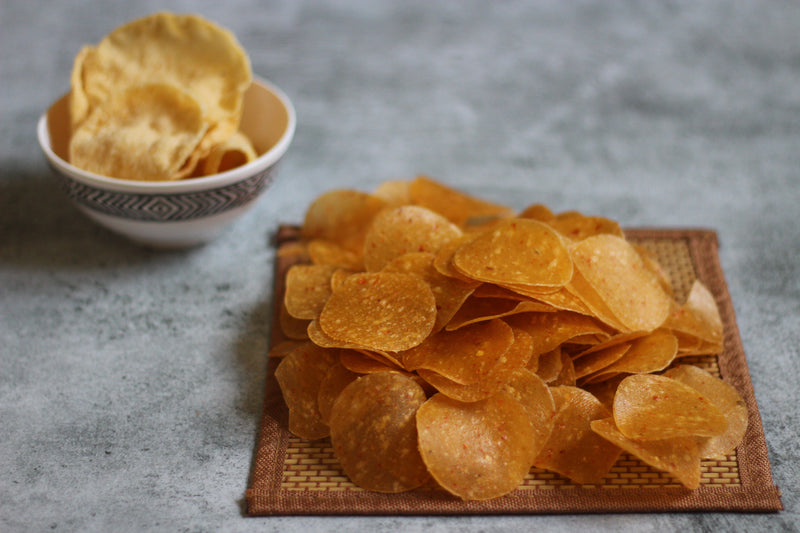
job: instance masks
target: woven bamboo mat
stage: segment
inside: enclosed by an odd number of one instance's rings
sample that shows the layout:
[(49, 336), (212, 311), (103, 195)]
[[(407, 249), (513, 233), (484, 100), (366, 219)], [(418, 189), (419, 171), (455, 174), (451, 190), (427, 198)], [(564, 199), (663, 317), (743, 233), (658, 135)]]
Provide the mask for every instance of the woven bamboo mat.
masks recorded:
[[(713, 231), (698, 229), (665, 230), (651, 229), (634, 229), (625, 231), (628, 238), (654, 252), (671, 277), (678, 299), (686, 295), (695, 279), (703, 281), (716, 298), (724, 325), (724, 350), (720, 355), (682, 358), (680, 362), (698, 365), (721, 377), (738, 389), (749, 409), (749, 425), (743, 442), (732, 455), (702, 462), (701, 487), (693, 491), (685, 489), (670, 476), (654, 469), (630, 455), (623, 453), (607, 477), (599, 485), (579, 485), (555, 473), (533, 467), (520, 487), (508, 495), (488, 501), (463, 501), (434, 486), (397, 494), (381, 494), (363, 490), (351, 483), (340, 467), (328, 440), (309, 442), (292, 436), (287, 429), (287, 412), (273, 374), (278, 360), (268, 361), (264, 407), (249, 488), (246, 492), (247, 512), (251, 515), (345, 515), (526, 514), (708, 511), (775, 512), (782, 509), (779, 490), (773, 483), (763, 430), (731, 301), (718, 257), (718, 239)], [(290, 253), (279, 253), (275, 273), (275, 305), (282, 301), (284, 273), (301, 258)], [(286, 252), (297, 237), (296, 229), (286, 226), (279, 229), (276, 244)], [(272, 343), (282, 340), (276, 306), (272, 330)]]

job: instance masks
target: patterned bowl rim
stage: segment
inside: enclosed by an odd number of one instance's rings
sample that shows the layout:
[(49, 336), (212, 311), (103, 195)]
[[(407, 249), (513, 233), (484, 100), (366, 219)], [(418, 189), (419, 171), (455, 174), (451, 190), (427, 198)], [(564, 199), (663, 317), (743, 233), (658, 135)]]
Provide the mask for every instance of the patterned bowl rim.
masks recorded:
[(61, 158), (52, 149), (48, 127), (47, 112), (42, 114), (37, 125), (37, 137), (41, 148), (49, 162), (59, 171), (71, 179), (93, 188), (138, 194), (158, 194), (189, 193), (218, 188), (252, 177), (273, 165), (282, 158), (292, 141), (296, 128), (296, 111), (289, 97), (279, 88), (271, 82), (261, 77), (253, 76), (253, 82), (270, 92), (280, 101), (287, 114), (287, 125), (279, 139), (272, 147), (250, 163), (216, 175), (168, 182), (154, 182), (123, 180), (100, 175), (80, 169)]

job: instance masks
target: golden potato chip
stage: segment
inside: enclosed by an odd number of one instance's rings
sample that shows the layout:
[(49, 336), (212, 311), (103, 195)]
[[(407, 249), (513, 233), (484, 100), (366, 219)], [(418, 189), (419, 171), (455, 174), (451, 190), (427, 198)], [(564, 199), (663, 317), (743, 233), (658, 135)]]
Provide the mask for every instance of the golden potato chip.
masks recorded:
[(667, 294), (672, 298), (674, 298), (674, 289), (668, 273), (659, 262), (655, 253), (643, 246), (633, 243), (632, 245), (642, 259), (645, 267), (653, 273), (664, 291)]
[(673, 305), (670, 313), (665, 322), (664, 327), (673, 330), (676, 334), (690, 337), (698, 341), (698, 347), (705, 342), (711, 346), (713, 351), (708, 353), (715, 353), (721, 351), (723, 340), (723, 324), (714, 297), (705, 285), (697, 279), (693, 284), (686, 301), (681, 306)]
[(464, 402), (471, 402), (486, 399), (504, 387), (512, 377), (513, 373), (517, 370), (524, 369), (531, 357), (532, 338), (522, 330), (514, 330), (514, 342), (493, 367), (474, 383), (462, 384), (448, 378), (434, 371), (421, 368), (417, 372), (422, 379), (432, 387), (449, 397)]
[(662, 325), (666, 319), (671, 306), (671, 298), (665, 293), (656, 277), (644, 264), (640, 256), (629, 242), (615, 235), (603, 234), (590, 237), (576, 243), (570, 249), (576, 269), (596, 292), (615, 318), (621, 322), (629, 331), (651, 331)]
[(526, 410), (530, 418), (534, 434), (531, 449), (532, 455), (530, 461), (531, 465), (535, 458), (543, 448), (553, 429), (555, 410), (555, 405), (550, 389), (542, 379), (531, 371), (523, 368), (514, 371), (503, 389), (520, 402)]
[(621, 453), (621, 449), (595, 433), (591, 428), (592, 421), (609, 417), (610, 413), (600, 402), (589, 393), (577, 387), (559, 386), (550, 388), (555, 404), (556, 410), (553, 429), (547, 441), (533, 463), (534, 466), (556, 472), (580, 484), (588, 484), (599, 483), (609, 472)]
[(407, 180), (392, 180), (383, 182), (372, 191), (372, 195), (382, 199), (390, 206), (408, 205), (412, 203), (409, 190), (410, 188), (410, 182)]
[(513, 215), (513, 211), (507, 207), (482, 200), (451, 188), (435, 181), (425, 176), (418, 176), (409, 185), (408, 193), (412, 204), (421, 206), (441, 214), (455, 224), (460, 226), (466, 224), (471, 218), (506, 217)]
[(284, 303), (289, 314), (296, 318), (310, 320), (318, 317), (332, 293), (331, 280), (334, 272), (338, 270), (336, 266), (322, 265), (294, 265), (286, 272), (286, 287), (284, 297)]
[(523, 209), (517, 216), (519, 218), (528, 218), (538, 220), (542, 222), (549, 222), (555, 217), (554, 213), (546, 205), (539, 203), (532, 204)]
[(539, 354), (536, 358), (532, 357), (531, 361), (536, 361), (535, 368), (530, 364), (526, 367), (535, 373), (546, 383), (551, 383), (559, 376), (562, 370), (564, 359), (562, 356), (563, 349), (560, 346), (546, 352)]
[(617, 222), (604, 217), (596, 216), (589, 216), (576, 212), (567, 212), (555, 216), (547, 222), (561, 234), (570, 239), (578, 241), (594, 235), (607, 234), (615, 235), (619, 237), (624, 237), (622, 230)]
[(546, 304), (529, 300), (518, 300), (503, 298), (475, 297), (466, 299), (446, 325), (446, 330), (454, 330), (472, 324), (497, 318), (501, 318), (523, 313), (540, 312), (555, 312), (554, 308)]
[(386, 209), (376, 217), (366, 234), (364, 245), (364, 266), (369, 271), (380, 271), (392, 260), (402, 255), (413, 252), (424, 252), (435, 254), (442, 245), (461, 236), (461, 230), (441, 215), (423, 207), (408, 205)]
[(83, 65), (85, 60), (93, 51), (93, 47), (85, 44), (76, 55), (73, 62), (73, 67), (71, 72), (70, 83), (71, 88), (69, 96), (69, 105), (70, 123), (73, 130), (88, 116), (91, 106), (84, 86), (83, 77)]
[(402, 370), (402, 366), (393, 358), (387, 357), (378, 353), (354, 349), (342, 349), (340, 353), (340, 361), (343, 366), (354, 373), (363, 374), (387, 371), (397, 371)]
[(316, 239), (322, 239), (330, 241), (360, 256), (363, 252), (365, 234), (376, 214), (386, 207), (386, 203), (381, 199), (370, 194), (359, 191), (347, 189), (336, 189), (324, 193), (316, 198), (310, 205), (306, 211), (301, 231), (303, 238), (309, 241)]
[(329, 371), (337, 362), (334, 352), (307, 342), (282, 358), (275, 371), (275, 375), (288, 409), (289, 417), (289, 430), (295, 435), (308, 440), (316, 440), (329, 436), (329, 427), (323, 422), (318, 405), (318, 391), (321, 383)]
[(346, 278), (338, 289), (332, 293), (319, 317), (319, 327), (328, 335), (337, 340), (362, 346), (369, 349), (389, 351), (403, 351), (418, 345), (431, 333), (436, 319), (436, 300), (428, 284), (413, 275), (391, 272), (356, 273)]
[(528, 412), (511, 394), (501, 391), (486, 399), (469, 403), (460, 402), (441, 394), (435, 394), (420, 407), (416, 416), (420, 453), (431, 475), (444, 489), (465, 500), (485, 500), (501, 496), (514, 490), (524, 479), (530, 467), (529, 461), (536, 438)]
[(363, 259), (360, 253), (356, 253), (346, 249), (335, 242), (323, 239), (314, 239), (307, 243), (307, 248), (310, 259), (314, 264), (337, 266), (344, 269), (355, 271), (363, 270)]
[(452, 260), (454, 253), (463, 245), (477, 237), (476, 233), (463, 233), (462, 235), (447, 242), (443, 243), (435, 254), (434, 261), (434, 266), (437, 271), (446, 276), (455, 278), (478, 285), (482, 283), (458, 272), (453, 265)]
[(79, 168), (102, 175), (122, 179), (160, 181), (172, 180), (207, 130), (209, 124), (204, 120), (202, 107), (193, 97), (174, 86), (162, 84), (150, 84), (134, 87), (113, 95), (101, 104), (73, 131), (69, 149), (70, 162)]
[(288, 312), (284, 303), (281, 304), (279, 310), (279, 325), (284, 335), (290, 339), (299, 340), (308, 340), (309, 337), (308, 332), (309, 320), (292, 317)]
[(630, 349), (631, 345), (628, 343), (620, 343), (608, 347), (574, 359), (574, 366), (576, 379), (580, 379), (595, 373), (605, 370), (610, 366), (621, 359)]
[(402, 353), (402, 365), (409, 371), (424, 369), (433, 371), (457, 383), (464, 385), (480, 381), (497, 363), (514, 342), (514, 333), (511, 327), (501, 320), (497, 319), (467, 326), (454, 331), (442, 331), (432, 334), (420, 344)]
[(481, 281), (502, 284), (506, 283), (540, 287), (552, 287), (563, 286), (571, 279), (573, 267), (569, 252), (562, 238), (557, 232), (544, 223), (531, 219), (512, 218), (504, 220), (492, 229), (484, 232), (474, 239), (461, 246), (454, 254), (452, 260), (454, 267), (462, 274)]
[(244, 92), (253, 80), (249, 58), (232, 33), (208, 20), (193, 14), (185, 15), (161, 12), (131, 21), (113, 30), (88, 52), (82, 63), (82, 81), (89, 103), (89, 113), (100, 106), (115, 93), (147, 83), (170, 84), (191, 95), (202, 107), (204, 120), (209, 126), (198, 150), (205, 155), (214, 145), (225, 140), (238, 129)]
[(413, 379), (397, 373), (384, 372), (361, 376), (346, 386), (334, 403), (330, 415), (330, 432), (332, 448), (344, 471), (355, 484), (367, 490), (392, 493), (406, 491), (419, 487), (429, 479), (429, 474), (418, 449), (418, 442), (416, 414), (426, 400), (425, 392)]
[(613, 405), (613, 414), (616, 426), (626, 437), (638, 440), (658, 440), (676, 437), (713, 437), (722, 434), (728, 425), (724, 415), (714, 403), (692, 387), (669, 377), (651, 374), (634, 374), (624, 379), (618, 386)]
[(413, 252), (394, 258), (384, 267), (382, 271), (407, 273), (416, 276), (428, 284), (436, 300), (437, 316), (433, 331), (439, 331), (445, 327), (476, 287), (477, 283), (464, 281), (441, 274), (433, 265), (434, 255), (426, 252)]
[(735, 388), (707, 371), (692, 365), (680, 365), (666, 371), (663, 375), (690, 386), (706, 397), (717, 406), (727, 420), (727, 426), (724, 432), (717, 436), (697, 438), (701, 458), (711, 458), (730, 453), (743, 441), (748, 424), (748, 411), (743, 399)]
[(602, 369), (601, 373), (592, 376), (592, 380), (619, 373), (651, 373), (663, 370), (671, 364), (677, 354), (678, 344), (677, 338), (669, 332), (664, 330), (657, 330), (649, 334), (630, 341), (629, 347), (619, 359)]
[(701, 471), (700, 456), (697, 445), (691, 437), (676, 437), (668, 439), (643, 441), (631, 439), (622, 434), (615, 425), (613, 417), (591, 421), (591, 429), (602, 437), (648, 464), (659, 470), (668, 472), (687, 488), (696, 489), (700, 484)]
[(556, 386), (576, 386), (577, 379), (576, 374), (576, 370), (572, 359), (568, 352), (561, 348), (561, 367), (557, 375), (552, 380), (548, 382), (548, 385), (555, 387)]
[(360, 376), (356, 373), (351, 371), (340, 363), (336, 363), (329, 368), (325, 376), (320, 382), (317, 397), (317, 403), (320, 417), (324, 424), (328, 425), (330, 421), (330, 415), (334, 403), (344, 388)]
[(293, 339), (289, 339), (278, 342), (273, 347), (272, 345), (268, 353), (268, 357), (273, 358), (280, 358), (284, 357), (308, 341), (308, 339), (301, 340)]
[(237, 130), (232, 133), (228, 138), (219, 142), (218, 144), (211, 146), (210, 151), (198, 167), (202, 167), (201, 175), (210, 175), (224, 172), (244, 165), (256, 159), (258, 155), (255, 150), (250, 139), (243, 133)]
[(585, 334), (606, 334), (607, 330), (599, 321), (592, 317), (567, 311), (559, 311), (551, 313), (529, 313), (510, 316), (504, 319), (513, 327), (523, 329), (534, 338), (534, 353), (544, 353), (555, 349), (574, 338)]

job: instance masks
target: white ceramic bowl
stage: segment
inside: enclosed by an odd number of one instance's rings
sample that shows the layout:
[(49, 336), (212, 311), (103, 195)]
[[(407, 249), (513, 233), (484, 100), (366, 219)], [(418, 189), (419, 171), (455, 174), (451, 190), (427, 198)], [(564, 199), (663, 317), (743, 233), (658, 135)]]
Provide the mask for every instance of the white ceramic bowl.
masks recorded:
[(217, 237), (223, 229), (246, 212), (267, 189), (274, 178), (277, 165), (288, 149), (295, 133), (296, 117), (292, 103), (280, 89), (264, 79), (256, 78), (245, 94), (240, 129), (249, 136), (259, 157), (248, 164), (214, 175), (168, 182), (145, 182), (116, 179), (88, 172), (71, 165), (67, 159), (70, 132), (68, 102), (68, 94), (62, 95), (39, 120), (37, 128), (38, 139), (45, 156), (60, 178), (67, 196), (89, 217), (103, 226), (134, 241), (156, 247), (188, 247), (203, 244)]

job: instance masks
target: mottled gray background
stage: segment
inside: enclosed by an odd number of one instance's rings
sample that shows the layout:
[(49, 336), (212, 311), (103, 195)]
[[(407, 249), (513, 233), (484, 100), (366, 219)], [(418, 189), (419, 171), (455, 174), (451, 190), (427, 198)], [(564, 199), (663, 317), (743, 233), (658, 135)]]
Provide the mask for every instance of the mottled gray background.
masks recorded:
[[(248, 1), (4, 0), (0, 3), (0, 436), (0, 531), (428, 531), (797, 531), (799, 516), (798, 380), (800, 201), (800, 3), (787, 1), (499, 2)], [(261, 404), (271, 298), (273, 252), (268, 241), (279, 222), (298, 222), (311, 199), (329, 188), (371, 189), (380, 181), (426, 173), (469, 192), (518, 207), (542, 201), (556, 210), (576, 209), (617, 219), (625, 226), (701, 226), (718, 231), (722, 264), (734, 303), (765, 428), (770, 460), (787, 510), (777, 515), (702, 514), (515, 517), (244, 518), (242, 512)], [(37, 116), (66, 89), (74, 53), (125, 21), (159, 9), (200, 12), (233, 30), (250, 53), (255, 72), (276, 82), (295, 100), (299, 121), (296, 138), (276, 184), (257, 206), (213, 244), (186, 252), (157, 253), (132, 245), (89, 222), (62, 195), (34, 140)]]

